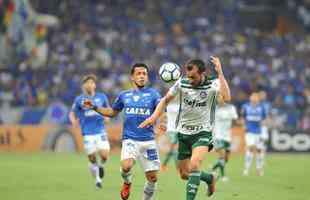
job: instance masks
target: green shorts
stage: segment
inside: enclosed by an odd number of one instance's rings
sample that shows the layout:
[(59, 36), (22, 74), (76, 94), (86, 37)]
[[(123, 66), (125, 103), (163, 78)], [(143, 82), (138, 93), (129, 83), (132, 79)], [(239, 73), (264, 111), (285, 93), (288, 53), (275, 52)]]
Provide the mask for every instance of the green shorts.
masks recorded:
[(171, 144), (177, 144), (178, 142), (178, 132), (174, 131), (168, 131), (167, 133), (169, 137), (169, 140)]
[(230, 142), (229, 142), (225, 140), (220, 139), (216, 139), (214, 142), (214, 146), (216, 150), (223, 149), (226, 151), (230, 151), (231, 146)]
[(178, 135), (178, 140), (179, 144), (178, 149), (178, 160), (182, 160), (190, 158), (192, 154), (192, 149), (199, 146), (208, 146), (210, 151), (213, 147), (213, 145), (212, 132), (202, 131), (197, 134), (191, 135), (189, 135), (183, 134), (179, 132)]

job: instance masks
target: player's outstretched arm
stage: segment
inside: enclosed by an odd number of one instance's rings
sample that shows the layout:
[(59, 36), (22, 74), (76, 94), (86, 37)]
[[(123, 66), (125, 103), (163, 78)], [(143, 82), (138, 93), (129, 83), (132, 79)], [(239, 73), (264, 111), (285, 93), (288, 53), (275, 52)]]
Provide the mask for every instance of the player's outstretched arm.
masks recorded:
[(167, 93), (161, 100), (157, 106), (155, 110), (151, 116), (144, 121), (139, 125), (139, 128), (144, 128), (155, 123), (156, 121), (162, 114), (165, 110), (165, 109), (169, 103), (170, 102), (174, 99), (174, 96), (169, 93)]
[(219, 93), (223, 96), (223, 100), (226, 102), (231, 100), (231, 98), (230, 89), (228, 84), (224, 76), (222, 69), (221, 63), (219, 58), (217, 57), (211, 56), (211, 62), (214, 64), (215, 68), (216, 73), (217, 71), (219, 81), (220, 83), (220, 89)]
[(77, 127), (79, 123), (79, 122), (75, 115), (73, 111), (70, 111), (69, 114), (69, 119), (71, 123), (74, 127)]
[(120, 112), (109, 107), (98, 107), (93, 104), (91, 100), (85, 100), (83, 104), (84, 107), (87, 108), (92, 109), (102, 115), (108, 117), (114, 117)]

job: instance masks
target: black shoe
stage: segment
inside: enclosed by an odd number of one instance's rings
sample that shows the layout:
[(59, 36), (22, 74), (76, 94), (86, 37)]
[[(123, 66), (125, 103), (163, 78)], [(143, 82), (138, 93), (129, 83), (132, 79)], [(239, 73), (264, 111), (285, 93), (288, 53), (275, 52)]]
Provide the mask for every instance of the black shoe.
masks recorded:
[(102, 187), (101, 183), (99, 181), (98, 183), (97, 181), (96, 186), (97, 189), (101, 189)]
[(211, 195), (215, 192), (215, 188), (216, 178), (214, 174), (210, 174), (212, 175), (212, 180), (210, 184), (206, 184), (208, 185), (207, 192), (207, 196), (210, 196), (208, 197), (213, 196)]
[(99, 177), (102, 179), (104, 176), (105, 175), (104, 168), (100, 166), (99, 169)]

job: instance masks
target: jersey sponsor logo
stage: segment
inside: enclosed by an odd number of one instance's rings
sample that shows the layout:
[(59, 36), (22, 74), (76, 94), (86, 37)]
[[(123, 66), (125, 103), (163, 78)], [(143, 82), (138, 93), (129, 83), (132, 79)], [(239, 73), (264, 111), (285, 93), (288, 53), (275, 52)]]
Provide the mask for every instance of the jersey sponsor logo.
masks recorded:
[(246, 115), (246, 120), (249, 121), (253, 121), (258, 122), (262, 120), (261, 116), (253, 115), (248, 115), (247, 117)]
[(206, 91), (202, 91), (201, 93), (200, 91), (200, 97), (202, 98), (206, 98), (207, 96), (207, 92)]
[(150, 109), (146, 108), (126, 108), (125, 111), (126, 114), (130, 114), (143, 115), (150, 115), (151, 113)]
[(146, 97), (147, 96), (151, 96), (151, 94), (149, 93), (145, 93), (141, 96)]
[(197, 100), (196, 99), (192, 100), (184, 98), (184, 103), (187, 105), (191, 106), (192, 108), (197, 107), (203, 107), (207, 106), (207, 101), (200, 102)]
[(202, 125), (190, 125), (182, 124), (182, 129), (185, 129), (189, 131), (198, 131), (204, 128), (203, 127)]
[(89, 111), (85, 111), (84, 115), (87, 117), (92, 116), (99, 115), (96, 111), (92, 110), (87, 110)]
[(98, 98), (97, 97), (94, 101), (98, 103), (100, 102), (100, 99)]
[(126, 93), (125, 95), (126, 97), (134, 95), (131, 93)]

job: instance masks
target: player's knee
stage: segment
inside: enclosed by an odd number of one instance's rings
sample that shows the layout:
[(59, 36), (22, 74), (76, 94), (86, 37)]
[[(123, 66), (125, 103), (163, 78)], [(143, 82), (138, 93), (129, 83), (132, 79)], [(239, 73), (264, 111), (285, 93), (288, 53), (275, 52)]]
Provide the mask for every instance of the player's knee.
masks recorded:
[(91, 163), (96, 163), (96, 158), (95, 154), (91, 154), (87, 156), (89, 157), (88, 158)]
[(199, 170), (201, 161), (202, 160), (196, 159), (192, 160), (191, 159), (190, 167), (190, 171), (195, 171)]
[(106, 155), (100, 155), (101, 161), (101, 162), (105, 163), (108, 159), (108, 156)]
[(188, 171), (181, 168), (179, 168), (179, 174), (181, 179), (183, 180), (187, 180), (189, 175)]
[(182, 171), (180, 173), (180, 178), (183, 180), (188, 180), (188, 174), (189, 173)]
[(157, 182), (157, 176), (155, 175), (150, 175), (152, 176), (147, 176), (147, 180), (150, 182), (154, 182), (153, 183)]

